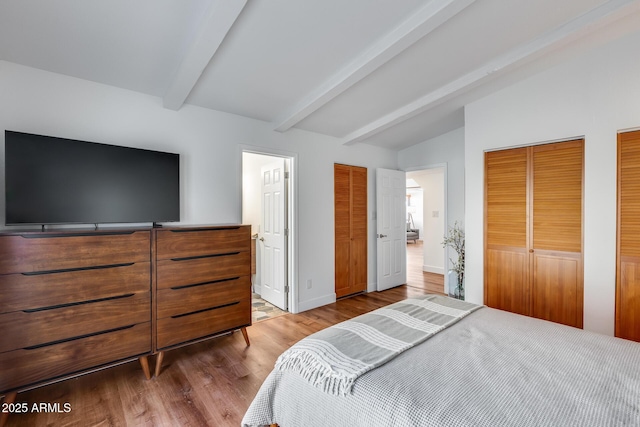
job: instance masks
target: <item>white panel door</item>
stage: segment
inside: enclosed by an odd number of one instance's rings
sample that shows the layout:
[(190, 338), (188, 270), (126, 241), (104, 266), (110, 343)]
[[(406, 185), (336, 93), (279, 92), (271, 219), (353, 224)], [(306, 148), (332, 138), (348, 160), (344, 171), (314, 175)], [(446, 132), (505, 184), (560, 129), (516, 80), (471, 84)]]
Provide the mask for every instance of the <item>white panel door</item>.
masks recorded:
[(261, 297), (283, 310), (287, 310), (286, 273), (286, 248), (285, 219), (286, 211), (285, 158), (279, 158), (261, 168), (261, 226), (259, 236), (259, 241), (261, 245), (260, 279), (261, 283)]
[(406, 175), (404, 171), (376, 169), (377, 233), (377, 290), (379, 291), (391, 288), (406, 283)]

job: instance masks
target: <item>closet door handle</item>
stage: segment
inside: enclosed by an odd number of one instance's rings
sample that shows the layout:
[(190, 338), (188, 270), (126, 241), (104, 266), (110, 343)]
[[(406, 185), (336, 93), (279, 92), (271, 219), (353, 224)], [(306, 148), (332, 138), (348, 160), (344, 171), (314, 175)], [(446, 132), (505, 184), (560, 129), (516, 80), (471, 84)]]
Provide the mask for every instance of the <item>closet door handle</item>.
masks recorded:
[(534, 253), (534, 249), (529, 249), (529, 253)]

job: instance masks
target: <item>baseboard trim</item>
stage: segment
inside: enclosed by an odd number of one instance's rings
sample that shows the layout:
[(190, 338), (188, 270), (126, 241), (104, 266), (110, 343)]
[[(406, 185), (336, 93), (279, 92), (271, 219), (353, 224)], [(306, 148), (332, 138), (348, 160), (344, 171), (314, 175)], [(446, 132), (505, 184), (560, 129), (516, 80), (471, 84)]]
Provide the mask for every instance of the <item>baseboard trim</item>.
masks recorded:
[(261, 292), (261, 285), (257, 283), (256, 282), (253, 286), (253, 292), (260, 294)]
[(303, 312), (309, 310), (322, 306), (336, 302), (336, 294), (332, 293), (321, 297), (314, 298), (310, 300), (304, 301), (299, 301), (297, 308), (297, 313)]
[(424, 265), (423, 264), (422, 269), (425, 273), (426, 272), (445, 275), (444, 274), (445, 272), (443, 268), (439, 267)]

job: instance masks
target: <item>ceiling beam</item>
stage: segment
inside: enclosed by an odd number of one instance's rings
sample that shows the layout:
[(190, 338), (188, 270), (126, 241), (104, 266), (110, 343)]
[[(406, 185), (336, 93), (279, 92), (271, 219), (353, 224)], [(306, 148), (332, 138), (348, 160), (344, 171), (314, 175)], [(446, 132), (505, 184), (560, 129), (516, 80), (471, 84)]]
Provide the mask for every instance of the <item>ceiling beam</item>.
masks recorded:
[(335, 98), (400, 53), (447, 21), (476, 0), (433, 0), (388, 34), (382, 38), (342, 69), (331, 77), (312, 92), (281, 119), (274, 129), (280, 132), (286, 131)]
[(248, 0), (213, 0), (204, 17), (198, 31), (195, 36), (193, 41), (186, 51), (185, 55), (163, 99), (163, 106), (168, 109), (179, 110), (196, 84), (205, 68), (211, 60)]
[(548, 32), (528, 43), (523, 44), (463, 76), (376, 120), (349, 134), (342, 138), (342, 144), (347, 145), (359, 142), (424, 112), (451, 99), (460, 94), (481, 84), (495, 73), (503, 71), (510, 67), (518, 65), (538, 55), (546, 53), (576, 39), (581, 36), (629, 13), (628, 9), (632, 7), (638, 9), (639, 0), (612, 0), (553, 30)]

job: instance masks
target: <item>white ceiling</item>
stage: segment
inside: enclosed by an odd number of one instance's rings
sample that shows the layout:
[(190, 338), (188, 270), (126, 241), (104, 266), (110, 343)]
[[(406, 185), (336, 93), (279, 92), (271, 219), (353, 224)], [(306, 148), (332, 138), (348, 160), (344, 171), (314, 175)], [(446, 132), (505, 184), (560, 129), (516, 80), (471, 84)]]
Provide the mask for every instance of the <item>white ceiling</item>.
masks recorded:
[(298, 128), (336, 137), (346, 144), (365, 143), (399, 150), (465, 125), (463, 105), (624, 33), (640, 31), (640, 0), (184, 0), (0, 0), (0, 59), (164, 98), (164, 108), (178, 109), (186, 103), (270, 122), (277, 132)]

